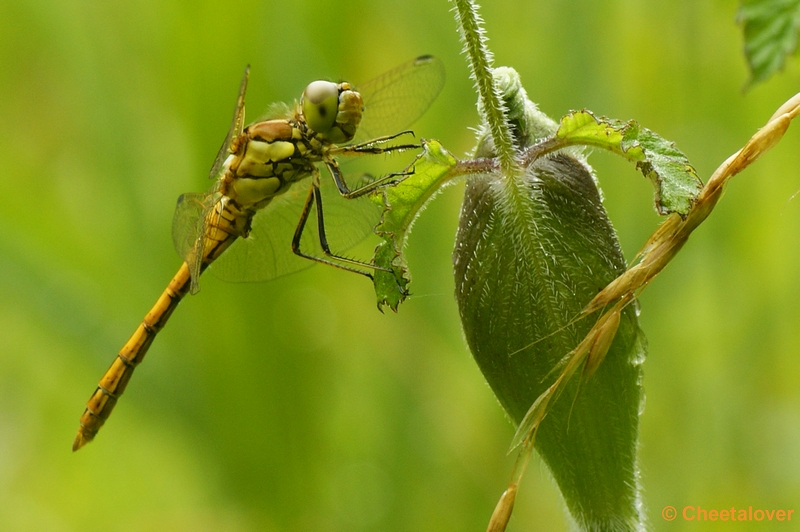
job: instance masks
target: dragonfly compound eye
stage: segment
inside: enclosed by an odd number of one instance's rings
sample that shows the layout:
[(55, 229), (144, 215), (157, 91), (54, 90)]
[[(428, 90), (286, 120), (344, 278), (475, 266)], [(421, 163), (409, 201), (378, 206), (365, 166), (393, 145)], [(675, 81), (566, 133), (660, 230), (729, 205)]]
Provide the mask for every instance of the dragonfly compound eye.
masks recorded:
[(303, 94), (302, 101), (302, 109), (306, 122), (311, 129), (318, 133), (327, 133), (334, 125), (336, 120), (339, 104), (339, 90), (337, 85), (333, 83), (325, 81), (314, 81), (307, 86)]

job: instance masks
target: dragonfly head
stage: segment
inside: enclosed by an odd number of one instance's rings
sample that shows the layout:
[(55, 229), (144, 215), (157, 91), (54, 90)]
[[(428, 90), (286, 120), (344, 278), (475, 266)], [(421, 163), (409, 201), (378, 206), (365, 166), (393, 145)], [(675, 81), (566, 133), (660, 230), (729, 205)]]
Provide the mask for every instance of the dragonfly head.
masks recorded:
[(360, 94), (352, 88), (350, 84), (346, 82), (338, 84), (326, 81), (314, 81), (306, 87), (301, 100), (302, 113), (306, 123), (321, 139), (335, 144), (349, 142), (354, 136), (362, 117), (363, 109), (363, 102)]

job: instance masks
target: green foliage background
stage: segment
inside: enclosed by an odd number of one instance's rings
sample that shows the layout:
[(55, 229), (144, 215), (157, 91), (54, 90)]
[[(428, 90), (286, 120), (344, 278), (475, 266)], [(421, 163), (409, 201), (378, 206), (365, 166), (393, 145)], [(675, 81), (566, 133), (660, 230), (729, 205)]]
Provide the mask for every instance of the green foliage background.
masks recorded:
[[(513, 432), (464, 345), (455, 304), (450, 260), (462, 187), (449, 188), (415, 225), (408, 249), (414, 295), (396, 315), (376, 312), (372, 287), (360, 277), (321, 267), (261, 285), (229, 285), (209, 276), (200, 295), (186, 299), (163, 331), (99, 439), (75, 455), (69, 451), (79, 415), (96, 382), (180, 264), (169, 238), (172, 213), (178, 194), (206, 188), (205, 175), (224, 136), (244, 64), (252, 63), (248, 107), (251, 120), (275, 100), (292, 100), (312, 78), (366, 80), (422, 52), (441, 56), (449, 77), (443, 94), (415, 129), (461, 155), (471, 147), (475, 99), (448, 4), (444, 0), (319, 2), (301, 1), (164, 2), (145, 0), (127, 5), (93, 1), (5, 0), (0, 7), (0, 530), (438, 531), (483, 529), (512, 468), (505, 452)], [(794, 508), (800, 495), (800, 200), (791, 198), (800, 188), (800, 134), (795, 128), (778, 148), (733, 182), (719, 208), (642, 297), (641, 323), (650, 340), (640, 461), (654, 530), (721, 530), (720, 525), (662, 521), (662, 506)], [(632, 118), (678, 144), (705, 178), (800, 87), (800, 66), (790, 59), (786, 72), (742, 95), (747, 76), (734, 0), (709, 2), (644, 0), (486, 1), (482, 11), (496, 61), (518, 69), (529, 94), (553, 118), (582, 107), (620, 119)], [(652, 209), (651, 186), (623, 161), (600, 152), (590, 159), (600, 175), (609, 212), (629, 258), (660, 221)], [(559, 494), (544, 468), (533, 465), (524, 481), (511, 530), (564, 530)]]

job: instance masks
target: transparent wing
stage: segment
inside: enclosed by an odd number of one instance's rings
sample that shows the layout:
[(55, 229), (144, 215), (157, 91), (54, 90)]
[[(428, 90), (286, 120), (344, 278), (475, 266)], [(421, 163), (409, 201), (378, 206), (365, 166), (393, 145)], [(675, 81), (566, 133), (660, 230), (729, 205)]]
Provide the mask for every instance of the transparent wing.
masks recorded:
[(178, 199), (173, 219), (172, 231), (173, 243), (178, 254), (189, 266), (192, 281), (191, 292), (196, 293), (199, 289), (199, 278), (202, 271), (202, 254), (195, 251), (202, 248), (203, 238), (207, 231), (207, 225), (209, 218), (208, 214), (217, 204), (219, 200), (219, 183), (215, 183), (206, 193), (189, 193), (181, 195)]
[(397, 133), (407, 128), (423, 115), (442, 90), (445, 80), (445, 70), (442, 61), (434, 56), (425, 55), (405, 63), (364, 84), (357, 87), (363, 98), (365, 110), (363, 119), (359, 127), (354, 143), (360, 142), (384, 135)]
[[(208, 269), (214, 275), (228, 282), (259, 282), (266, 281), (310, 267), (315, 262), (295, 255), (291, 248), (291, 243), (311, 186), (311, 180), (305, 180), (295, 184), (288, 192), (277, 197), (255, 215), (249, 237), (237, 239)], [(331, 250), (336, 253), (341, 253), (358, 243), (371, 233), (381, 214), (381, 209), (366, 197), (350, 200), (341, 197), (329, 176), (323, 175), (321, 181), (325, 228)], [(320, 246), (315, 205), (306, 224), (301, 243), (301, 249), (310, 255), (324, 256)]]
[(248, 65), (245, 70), (240, 86), (239, 92), (232, 122), (227, 135), (216, 157), (209, 174), (209, 179), (214, 179), (218, 177), (223, 164), (229, 153), (230, 146), (234, 138), (241, 134), (244, 126), (245, 114), (245, 96), (249, 75), (250, 66)]

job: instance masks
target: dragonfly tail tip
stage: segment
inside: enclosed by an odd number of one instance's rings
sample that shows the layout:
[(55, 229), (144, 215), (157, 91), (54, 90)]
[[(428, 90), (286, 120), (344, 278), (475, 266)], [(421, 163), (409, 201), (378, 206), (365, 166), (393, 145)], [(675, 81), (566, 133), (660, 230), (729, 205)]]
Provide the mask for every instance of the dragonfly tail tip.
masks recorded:
[(75, 438), (73, 444), (72, 449), (73, 453), (81, 448), (91, 440), (86, 438), (83, 433), (79, 431)]

